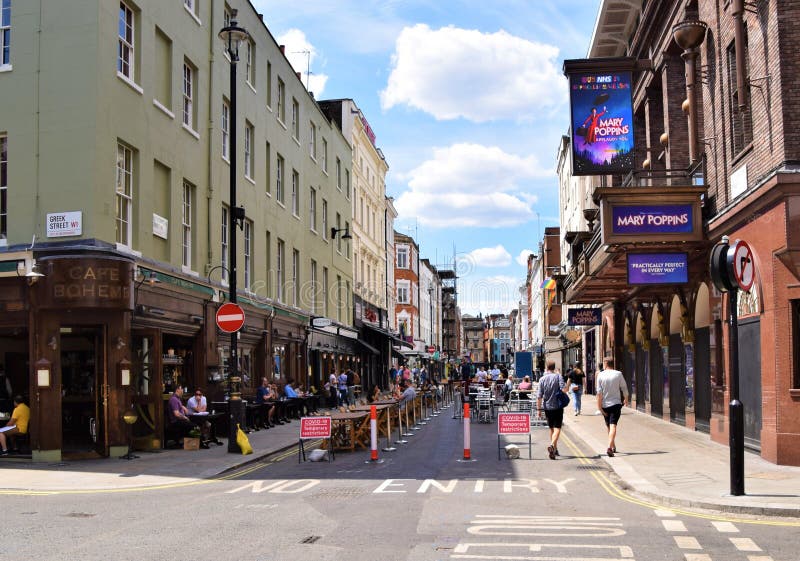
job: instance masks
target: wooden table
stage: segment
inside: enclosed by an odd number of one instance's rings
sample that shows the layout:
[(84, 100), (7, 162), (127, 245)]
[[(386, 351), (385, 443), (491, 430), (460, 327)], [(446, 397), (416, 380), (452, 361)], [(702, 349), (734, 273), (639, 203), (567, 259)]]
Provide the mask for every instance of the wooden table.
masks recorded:
[[(332, 445), (335, 450), (345, 450), (354, 451), (356, 446), (366, 448), (370, 445), (369, 422), (369, 414), (362, 411), (357, 411), (351, 412), (331, 412), (330, 417), (332, 420)], [(323, 448), (326, 444), (323, 441)]]
[(356, 406), (354, 411), (361, 412), (365, 412), (369, 413), (373, 404), (376, 408), (377, 418), (377, 427), (379, 436), (390, 437), (391, 428), (390, 419), (392, 409), (397, 405), (397, 400), (389, 400), (381, 402), (376, 401), (369, 405)]

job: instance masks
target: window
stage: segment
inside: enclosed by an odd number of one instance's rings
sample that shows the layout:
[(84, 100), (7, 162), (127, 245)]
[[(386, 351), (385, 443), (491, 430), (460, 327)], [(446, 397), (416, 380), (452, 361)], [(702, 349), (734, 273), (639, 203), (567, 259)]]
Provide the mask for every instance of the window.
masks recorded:
[(230, 113), (230, 107), (227, 100), (223, 99), (222, 108), (221, 124), (222, 138), (222, 158), (229, 162), (229, 129), (230, 123), (229, 119)]
[(0, 241), (7, 241), (8, 229), (7, 219), (8, 211), (8, 198), (7, 194), (8, 180), (8, 176), (7, 167), (8, 163), (7, 136), (0, 136)]
[(192, 204), (194, 193), (194, 186), (184, 179), (183, 186), (182, 223), (182, 265), (190, 270), (192, 266), (192, 226), (193, 222), (192, 211)]
[(350, 174), (349, 170), (345, 169), (345, 189), (346, 198), (349, 200), (351, 197), (351, 185)]
[(284, 160), (282, 156), (278, 153), (276, 163), (276, 200), (282, 204), (284, 204), (283, 175), (284, 175)]
[(292, 253), (292, 304), (298, 307), (300, 283), (300, 256), (299, 251), (295, 249)]
[(267, 81), (266, 104), (269, 109), (272, 107), (272, 69), (271, 62), (267, 62)]
[(310, 126), (309, 149), (311, 157), (316, 160), (317, 156), (317, 147), (316, 132), (316, 128), (315, 124), (311, 121)]
[(317, 262), (312, 259), (310, 265), (310, 279), (311, 285), (310, 300), (310, 310), (312, 314), (316, 314), (317, 310), (317, 293), (318, 289), (317, 282), (318, 284), (317, 273)]
[(398, 281), (397, 286), (397, 304), (410, 304), (410, 281)]
[(342, 176), (341, 171), (342, 173), (341, 161), (338, 156), (336, 159), (336, 166), (335, 170), (336, 178), (336, 183), (337, 189), (342, 190)]
[(276, 268), (277, 298), (279, 302), (284, 302), (284, 285), (285, 265), (284, 261), (285, 247), (284, 241), (279, 239), (277, 243)]
[(278, 78), (277, 104), (277, 117), (283, 124), (285, 121), (285, 85), (282, 79)]
[(337, 321), (342, 322), (342, 309), (343, 305), (342, 298), (342, 276), (337, 274), (335, 291), (336, 293), (337, 317)]
[(194, 83), (196, 71), (188, 61), (184, 61), (183, 68), (183, 124), (194, 131), (195, 116), (194, 97)]
[(244, 153), (244, 169), (245, 177), (252, 180), (254, 165), (254, 154), (252, 147), (254, 136), (254, 129), (253, 125), (246, 121), (245, 126)]
[(266, 268), (265, 280), (266, 288), (266, 296), (271, 297), (273, 293), (272, 288), (273, 283), (272, 276), (273, 268), (272, 270), (271, 238), (271, 234), (267, 230), (265, 238), (265, 246), (264, 257)]
[(271, 146), (269, 142), (266, 142), (266, 146), (265, 153), (266, 151), (265, 162), (265, 178), (264, 183), (265, 187), (265, 191), (267, 195), (271, 195)]
[[(345, 247), (346, 247), (345, 251), (346, 251), (345, 255), (347, 259), (350, 259), (351, 255), (350, 243), (347, 243)], [(345, 233), (349, 233), (350, 227), (349, 222), (345, 221)]]
[(221, 278), (223, 283), (227, 283), (229, 278), (228, 276), (229, 266), (229, 211), (227, 207), (223, 206), (222, 208), (221, 221), (221, 263), (222, 267)]
[(322, 236), (323, 240), (328, 240), (328, 205), (327, 201), (323, 199), (322, 206)]
[(327, 267), (323, 267), (323, 274), (322, 279), (321, 294), (323, 305), (323, 312), (325, 317), (330, 317), (329, 310), (329, 273)]
[(131, 247), (132, 227), (133, 172), (133, 153), (132, 149), (118, 142), (116, 170), (116, 242), (125, 246)]
[(252, 244), (253, 222), (250, 220), (244, 220), (244, 283), (246, 289), (249, 293), (252, 282), (252, 261), (253, 249)]
[(322, 141), (322, 155), (321, 153), (322, 161), (322, 167), (323, 171), (328, 172), (327, 156), (328, 150), (328, 145), (327, 140), (323, 138)]
[(728, 68), (728, 83), (730, 94), (731, 118), (732, 156), (735, 157), (752, 143), (753, 138), (750, 87), (750, 75), (748, 44), (747, 34), (745, 29), (743, 45), (745, 65), (745, 106), (741, 109), (739, 105), (736, 75), (737, 71), (736, 60), (736, 42), (731, 43), (727, 50)]
[(317, 228), (317, 222), (316, 199), (316, 190), (312, 187), (310, 187), (309, 196), (309, 222), (311, 230), (316, 232)]
[(291, 126), (292, 134), (294, 139), (299, 140), (299, 104), (297, 100), (293, 98), (292, 103), (292, 119)]
[[(342, 244), (342, 238), (343, 232), (336, 232), (335, 236), (337, 244), (337, 252), (341, 254)], [(341, 229), (341, 215), (337, 211), (336, 216), (335, 227), (337, 231)]]
[(299, 175), (297, 171), (293, 169), (292, 174), (291, 197), (291, 207), (293, 215), (299, 216)]
[(245, 64), (245, 73), (246, 81), (251, 87), (255, 88), (255, 46), (252, 41), (246, 41)]
[(407, 269), (409, 265), (409, 256), (408, 254), (409, 250), (408, 246), (404, 245), (397, 245), (397, 268), (403, 269)]
[[(120, 7), (118, 25), (118, 61), (117, 72), (131, 81), (135, 81), (134, 71), (135, 41), (135, 23), (133, 10), (124, 2), (120, 2)], [(9, 64), (10, 32), (10, 0), (2, 0), (2, 21), (0, 25), (0, 45), (2, 49), (2, 65)]]

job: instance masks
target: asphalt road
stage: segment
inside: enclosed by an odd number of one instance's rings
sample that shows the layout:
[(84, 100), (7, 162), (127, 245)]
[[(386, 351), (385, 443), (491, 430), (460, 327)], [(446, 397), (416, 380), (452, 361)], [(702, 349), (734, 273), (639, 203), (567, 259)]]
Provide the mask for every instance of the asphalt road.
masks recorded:
[(293, 451), (249, 466), (226, 477), (185, 486), (166, 486), (160, 489), (93, 492), (42, 496), (3, 496), (3, 525), (0, 535), (0, 560), (151, 560), (178, 559), (205, 560), (353, 560), (357, 561), (483, 559), (553, 560), (795, 561), (797, 528), (785, 526), (785, 521), (670, 509), (642, 501), (618, 488), (605, 462), (567, 435), (560, 445), (562, 456), (553, 462), (544, 453), (544, 429), (534, 429), (533, 460), (528, 460), (526, 437), (513, 437), (521, 446), (521, 460), (498, 460), (495, 424), (471, 424), (473, 462), (462, 462), (462, 423), (443, 413), (392, 452), (381, 452), (382, 464), (367, 463), (368, 452), (339, 453), (334, 462), (299, 463)]

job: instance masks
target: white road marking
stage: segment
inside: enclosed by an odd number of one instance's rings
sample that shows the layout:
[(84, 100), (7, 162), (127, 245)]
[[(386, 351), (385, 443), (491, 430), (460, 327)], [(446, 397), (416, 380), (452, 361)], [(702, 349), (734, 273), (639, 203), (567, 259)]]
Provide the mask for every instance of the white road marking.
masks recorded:
[(770, 556), (765, 556), (751, 555), (749, 556), (748, 557), (748, 561), (773, 561), (772, 557)]
[(760, 547), (750, 538), (729, 538), (735, 547), (740, 551), (751, 551), (753, 552), (762, 551)]
[(458, 481), (457, 479), (450, 480), (450, 482), (445, 486), (435, 480), (429, 479), (425, 479), (416, 492), (419, 493), (424, 493), (431, 487), (435, 487), (441, 491), (447, 493), (452, 493)]
[(685, 561), (713, 561), (709, 554), (686, 553), (685, 556)]
[(472, 526), (467, 528), (467, 532), (474, 535), (515, 536), (608, 537), (621, 536), (627, 534), (618, 518), (531, 516), (475, 515), (476, 520), (471, 521)]
[(676, 516), (675, 512), (668, 510), (659, 509), (655, 509), (654, 512), (658, 517), (663, 518), (671, 518), (676, 517)]
[(566, 493), (568, 492), (566, 488), (566, 483), (574, 481), (574, 478), (570, 478), (560, 481), (556, 481), (549, 479), (545, 479), (543, 480), (555, 486), (558, 493)]
[(712, 525), (721, 533), (739, 533), (739, 529), (731, 522), (715, 521), (711, 521)]
[[(456, 545), (450, 558), (467, 559), (490, 559), (536, 561), (554, 561), (558, 560), (571, 561), (623, 561), (627, 559), (633, 559), (633, 550), (628, 546), (582, 544), (578, 545), (572, 544), (543, 544), (505, 543), (465, 543)], [(500, 555), (490, 552), (486, 555), (474, 554), (469, 554), (470, 549), (478, 548), (487, 548), (494, 551), (504, 548), (526, 548), (529, 553), (543, 553), (543, 549), (567, 549), (571, 551), (576, 549), (591, 550), (612, 550), (618, 553), (619, 557), (578, 557), (573, 554), (563, 557), (557, 557), (554, 552), (544, 556)]]
[(527, 479), (513, 480), (506, 479), (504, 482), (504, 493), (512, 493), (512, 488), (515, 487), (524, 488), (528, 488), (533, 493), (539, 493), (540, 491), (537, 485), (537, 480)]
[(687, 529), (683, 521), (679, 520), (662, 520), (662, 524), (663, 524), (666, 531), (673, 532), (686, 532)]
[(478, 479), (475, 483), (474, 490), (475, 493), (482, 493), (484, 489), (485, 482), (486, 481), (482, 479)]
[(259, 493), (267, 491), (278, 486), (287, 482), (289, 480), (280, 480), (264, 485), (264, 481), (257, 480), (246, 484), (242, 486), (232, 490), (225, 492), (230, 494), (249, 489), (254, 493)]
[(675, 541), (677, 545), (680, 549), (703, 549), (700, 545), (696, 538), (691, 536), (674, 536)]

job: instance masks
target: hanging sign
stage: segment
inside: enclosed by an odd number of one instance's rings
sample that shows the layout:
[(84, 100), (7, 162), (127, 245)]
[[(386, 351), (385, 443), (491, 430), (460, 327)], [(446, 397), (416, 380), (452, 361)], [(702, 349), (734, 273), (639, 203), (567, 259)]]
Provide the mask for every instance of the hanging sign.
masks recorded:
[(641, 254), (627, 254), (628, 284), (632, 285), (653, 284), (676, 284), (688, 282), (688, 255), (684, 253), (641, 253)]
[(601, 308), (569, 308), (567, 324), (570, 326), (597, 326), (602, 324), (601, 312)]

